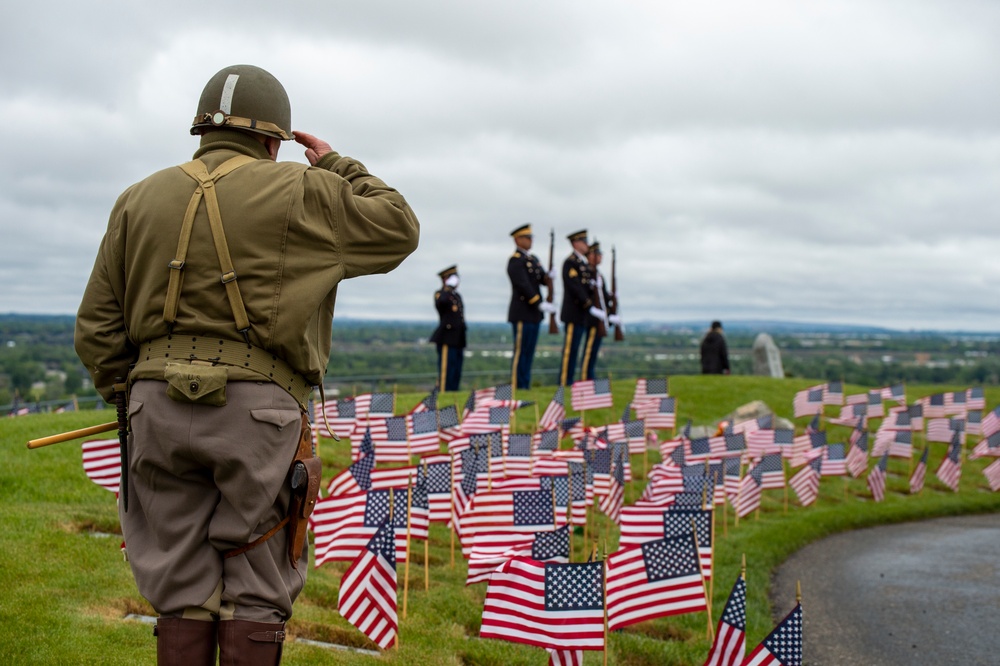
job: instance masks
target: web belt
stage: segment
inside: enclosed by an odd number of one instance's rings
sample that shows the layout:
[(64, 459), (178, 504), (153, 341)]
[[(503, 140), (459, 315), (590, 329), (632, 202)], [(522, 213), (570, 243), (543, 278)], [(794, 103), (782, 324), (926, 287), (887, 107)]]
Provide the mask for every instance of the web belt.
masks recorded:
[(138, 361), (147, 361), (161, 358), (180, 361), (198, 361), (245, 368), (264, 376), (288, 392), (305, 410), (314, 386), (284, 361), (272, 353), (241, 341), (173, 334), (141, 343)]

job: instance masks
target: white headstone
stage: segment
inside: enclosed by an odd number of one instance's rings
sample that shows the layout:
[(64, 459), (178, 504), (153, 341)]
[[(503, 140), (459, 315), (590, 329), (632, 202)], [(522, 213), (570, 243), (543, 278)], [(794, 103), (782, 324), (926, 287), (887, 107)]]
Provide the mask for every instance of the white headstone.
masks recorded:
[(784, 374), (780, 351), (769, 334), (761, 332), (756, 338), (752, 346), (753, 368), (754, 375), (766, 376), (778, 378), (784, 378)]

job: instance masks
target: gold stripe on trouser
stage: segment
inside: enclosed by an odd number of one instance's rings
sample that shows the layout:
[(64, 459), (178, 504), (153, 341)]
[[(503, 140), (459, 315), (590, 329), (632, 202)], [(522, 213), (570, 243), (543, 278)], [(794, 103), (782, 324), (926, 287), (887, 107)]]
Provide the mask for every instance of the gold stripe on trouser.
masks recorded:
[(585, 347), (582, 363), (581, 372), (581, 379), (586, 380), (590, 363), (590, 357), (596, 335), (597, 329), (596, 327), (591, 327), (588, 332), (587, 343)]
[(569, 355), (573, 333), (573, 323), (567, 323), (566, 325), (564, 346), (561, 370), (561, 375), (560, 385), (566, 385), (568, 368)]
[(514, 348), (511, 375), (511, 387), (517, 387), (517, 373), (518, 361), (521, 347), (523, 322), (517, 322)]
[(439, 390), (444, 393), (445, 390), (446, 375), (447, 369), (448, 346), (444, 343), (441, 348), (440, 370), (439, 381)]

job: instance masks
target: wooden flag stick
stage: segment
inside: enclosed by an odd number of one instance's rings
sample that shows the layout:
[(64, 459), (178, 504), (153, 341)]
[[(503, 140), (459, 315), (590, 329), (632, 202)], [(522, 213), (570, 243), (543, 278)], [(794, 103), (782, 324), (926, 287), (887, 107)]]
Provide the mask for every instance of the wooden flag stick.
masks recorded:
[[(404, 569), (404, 585), (403, 608), (403, 619), (407, 619), (407, 608), (409, 580), (410, 551), (411, 543), (411, 520), (410, 520), (412, 496), (412, 484), (408, 480), (407, 489), (407, 513), (406, 536), (406, 559)], [(393, 489), (390, 488), (389, 493), (393, 494)]]
[(58, 443), (60, 443), (115, 430), (118, 428), (118, 421), (102, 424), (49, 436), (28, 441), (27, 446), (28, 449), (34, 449)]
[(450, 568), (455, 568), (455, 540), (457, 525), (457, 518), (455, 502), (454, 464), (454, 454), (452, 454), (451, 464), (449, 473), (450, 481), (449, 485), (451, 490), (450, 497), (451, 526), (450, 533)]
[[(603, 572), (603, 592), (604, 614), (604, 641), (603, 660), (604, 666), (607, 666), (608, 662), (608, 652), (609, 628), (607, 606), (607, 587), (608, 567), (607, 560), (606, 557), (602, 568)], [(594, 548), (595, 553), (597, 545), (595, 541)]]
[(692, 526), (694, 538), (697, 563), (698, 568), (703, 580), (703, 593), (704, 591), (707, 610), (707, 637), (710, 642), (714, 640), (714, 629), (712, 625), (712, 606), (707, 587), (705, 584), (704, 574), (701, 566), (700, 553), (698, 553), (698, 546), (697, 527), (695, 519), (692, 516)]

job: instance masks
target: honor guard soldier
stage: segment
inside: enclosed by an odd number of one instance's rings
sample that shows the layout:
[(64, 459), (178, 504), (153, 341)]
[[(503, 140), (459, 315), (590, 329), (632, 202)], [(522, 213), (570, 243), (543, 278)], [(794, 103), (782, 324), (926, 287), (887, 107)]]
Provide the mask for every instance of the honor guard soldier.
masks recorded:
[[(418, 246), (419, 224), (403, 197), (353, 159), (341, 156), (319, 138), (292, 129), (289, 99), (278, 80), (260, 68), (240, 64), (218, 71), (204, 87), (190, 131), (201, 139), (193, 161), (155, 173), (121, 193), (113, 209), (76, 318), (75, 348), (103, 398), (118, 401), (123, 438), (119, 515), (135, 585), (159, 615), (154, 632), (159, 665), (215, 664), (217, 650), (221, 664), (279, 664), (287, 619), (308, 575), (307, 521), (318, 491), (320, 459), (315, 455), (306, 409), (313, 388), (322, 384), (329, 360), (335, 296), (341, 279), (391, 271)], [(275, 161), (282, 142), (293, 139), (304, 147), (307, 164)]]
[(528, 223), (510, 232), (517, 248), (508, 260), (507, 273), (513, 290), (508, 311), (508, 321), (512, 324), (514, 340), (511, 375), (511, 383), (518, 389), (529, 389), (531, 385), (531, 372), (541, 321), (546, 313), (556, 312), (555, 306), (543, 299), (541, 288), (546, 284), (548, 276), (538, 257), (529, 252), (533, 243), (532, 227)]
[(589, 311), (593, 304), (590, 268), (586, 258), (588, 248), (587, 231), (582, 229), (567, 236), (573, 248), (573, 252), (565, 259), (562, 268), (563, 296), (560, 318), (564, 325), (564, 336), (559, 383), (563, 386), (573, 385), (580, 342), (586, 331)]
[(435, 303), (440, 323), (429, 340), (436, 344), (438, 360), (438, 388), (442, 391), (458, 391), (460, 383), (466, 338), (466, 326), (462, 299), (457, 290), (460, 281), (456, 264), (445, 269), (438, 274), (442, 281), (442, 288), (435, 293)]
[(588, 264), (591, 271), (592, 300), (593, 304), (589, 309), (588, 314), (586, 339), (582, 355), (581, 370), (581, 378), (586, 380), (595, 379), (595, 370), (602, 339), (607, 336), (608, 326), (612, 324), (620, 324), (620, 320), (615, 314), (607, 314), (614, 309), (614, 295), (609, 293), (606, 283), (598, 269), (602, 259), (600, 244), (596, 241), (588, 247), (587, 256)]

